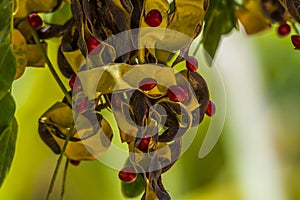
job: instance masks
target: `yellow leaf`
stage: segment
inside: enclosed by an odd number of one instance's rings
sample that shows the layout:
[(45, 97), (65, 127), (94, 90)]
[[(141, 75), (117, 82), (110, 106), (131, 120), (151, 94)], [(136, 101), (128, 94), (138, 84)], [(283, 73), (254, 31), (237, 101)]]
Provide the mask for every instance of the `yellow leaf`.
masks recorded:
[[(45, 65), (45, 60), (42, 55), (40, 48), (35, 44), (27, 44), (28, 56), (28, 61), (27, 66), (40, 67), (44, 67)], [(42, 42), (42, 47), (43, 47), (46, 52), (47, 50), (47, 44), (46, 42)]]
[(17, 79), (22, 76), (24, 72), (27, 65), (28, 60), (27, 49), (27, 44), (25, 39), (21, 33), (16, 29), (14, 29), (12, 33), (13, 51), (15, 55), (17, 63), (17, 69), (16, 74), (14, 79)]

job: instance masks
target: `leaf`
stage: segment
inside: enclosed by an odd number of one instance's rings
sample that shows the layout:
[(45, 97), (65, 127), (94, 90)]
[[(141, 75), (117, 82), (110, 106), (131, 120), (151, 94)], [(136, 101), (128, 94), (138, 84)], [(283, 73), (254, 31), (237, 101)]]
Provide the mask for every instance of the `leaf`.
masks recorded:
[(0, 99), (2, 99), (6, 94), (8, 92), (10, 88), (16, 72), (16, 60), (12, 50), (10, 46), (10, 44), (0, 44)]
[(6, 10), (5, 12), (1, 13), (1, 19), (5, 19), (1, 22), (0, 31), (0, 100), (8, 93), (15, 75), (16, 71), (16, 62), (11, 46), (11, 35), (12, 27), (10, 21), (11, 23), (12, 17), (12, 3), (7, 0), (0, 4), (0, 10)]
[[(15, 108), (15, 103), (12, 97), (8, 92), (0, 101), (0, 136), (3, 130), (4, 131), (5, 128), (8, 127), (12, 120), (14, 116)], [(0, 146), (1, 148), (1, 144)]]
[[(34, 44), (27, 44), (28, 57), (28, 61), (27, 66), (40, 67), (44, 67), (45, 65), (45, 60), (38, 45)], [(41, 42), (42, 46), (47, 53), (47, 43), (45, 42)]]
[(6, 16), (9, 16), (10, 14), (10, 7), (5, 7), (7, 8), (2, 8), (0, 14), (0, 20), (1, 18), (0, 23), (0, 27), (3, 27), (8, 25), (10, 21), (10, 18)]
[(27, 65), (28, 60), (27, 45), (26, 41), (22, 34), (16, 29), (14, 29), (12, 33), (13, 43), (13, 51), (16, 58), (17, 66), (16, 74), (14, 79), (16, 79), (22, 76), (24, 72)]
[(15, 117), (7, 127), (6, 127), (4, 131), (0, 133), (0, 145), (1, 149), (0, 154), (0, 187), (1, 187), (8, 173), (11, 166), (14, 155), (15, 149), (16, 140), (17, 136), (17, 123), (15, 119)]
[(1, 187), (10, 168), (13, 159), (15, 148), (16, 137), (17, 131), (17, 123), (14, 117), (15, 108), (15, 104), (10, 92), (11, 85), (15, 75), (16, 71), (16, 60), (13, 53), (11, 44), (12, 40), (12, 22), (11, 24), (13, 8), (12, 5), (12, 1), (5, 0), (0, 3), (1, 16), (0, 31), (0, 149), (0, 187)]
[(234, 28), (236, 23), (234, 13), (234, 2), (231, 0), (213, 0), (215, 1), (211, 1), (209, 9), (207, 14), (205, 17), (205, 21), (206, 23), (204, 28), (203, 39), (204, 48), (208, 53), (211, 58), (207, 57), (207, 62), (208, 60), (209, 64), (214, 57), (218, 47), (221, 39), (221, 36), (230, 32)]

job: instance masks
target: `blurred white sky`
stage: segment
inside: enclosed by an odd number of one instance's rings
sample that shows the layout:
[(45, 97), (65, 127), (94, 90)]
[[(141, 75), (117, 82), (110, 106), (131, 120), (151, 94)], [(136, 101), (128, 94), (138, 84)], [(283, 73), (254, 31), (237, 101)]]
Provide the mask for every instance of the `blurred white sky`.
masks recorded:
[(271, 125), (272, 117), (269, 113), (270, 109), (268, 106), (261, 77), (260, 64), (250, 43), (241, 33), (236, 32), (222, 40), (222, 44), (217, 54), (216, 62), (222, 74), (225, 84), (228, 101), (227, 113), (226, 120), (230, 128), (226, 137), (227, 148), (230, 161), (237, 174), (243, 193), (245, 200), (283, 200), (287, 199), (284, 193), (280, 166), (275, 154), (274, 150), (271, 145), (272, 139), (272, 130)]

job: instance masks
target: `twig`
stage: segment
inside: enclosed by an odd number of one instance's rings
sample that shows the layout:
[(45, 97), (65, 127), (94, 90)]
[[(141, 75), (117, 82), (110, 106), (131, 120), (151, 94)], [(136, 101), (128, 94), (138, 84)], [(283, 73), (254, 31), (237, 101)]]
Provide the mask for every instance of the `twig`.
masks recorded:
[(54, 185), (56, 178), (57, 177), (59, 168), (65, 152), (67, 145), (70, 140), (71, 136), (73, 132), (74, 126), (74, 124), (73, 124), (69, 131), (65, 141), (59, 157), (57, 163), (56, 167), (52, 176), (51, 182), (49, 187), (47, 195), (46, 200), (49, 200), (50, 199), (50, 195), (53, 190)]
[(64, 198), (65, 190), (67, 175), (69, 163), (70, 159), (68, 158), (67, 157), (64, 169), (63, 178), (62, 186), (61, 195), (61, 200), (65, 199)]
[(50, 70), (50, 71), (61, 89), (66, 97), (67, 100), (70, 105), (72, 105), (72, 99), (64, 85), (60, 79), (53, 66), (47, 54), (42, 46), (42, 45), (38, 36), (35, 29), (34, 29), (30, 26), (29, 25), (31, 33), (35, 42), (41, 51), (42, 55), (46, 62)]

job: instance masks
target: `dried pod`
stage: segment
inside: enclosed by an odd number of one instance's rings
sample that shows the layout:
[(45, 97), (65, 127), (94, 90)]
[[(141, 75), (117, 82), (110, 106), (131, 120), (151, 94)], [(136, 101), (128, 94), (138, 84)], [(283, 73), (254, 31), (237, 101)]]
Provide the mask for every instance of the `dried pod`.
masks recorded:
[(79, 124), (81, 128), (82, 127), (86, 127), (85, 129), (81, 129), (77, 130), (73, 128), (73, 116), (71, 108), (66, 104), (61, 102), (57, 102), (49, 109), (45, 112), (39, 120), (39, 132), (40, 136), (45, 143), (52, 149), (54, 153), (60, 153), (65, 140), (68, 134), (72, 134), (70, 140), (68, 144), (65, 152), (67, 157), (73, 160), (92, 160), (96, 159), (104, 153), (108, 149), (110, 142), (112, 138), (112, 130), (110, 126), (107, 121), (102, 118), (99, 122), (100, 129), (94, 130), (89, 118), (82, 115), (78, 115), (76, 122), (77, 128)]

